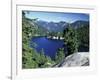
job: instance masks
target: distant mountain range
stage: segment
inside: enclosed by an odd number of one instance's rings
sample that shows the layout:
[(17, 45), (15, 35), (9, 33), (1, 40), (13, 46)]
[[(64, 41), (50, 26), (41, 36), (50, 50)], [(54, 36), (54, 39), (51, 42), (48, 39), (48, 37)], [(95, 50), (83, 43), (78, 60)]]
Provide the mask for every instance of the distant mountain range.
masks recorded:
[(76, 21), (72, 23), (71, 24), (72, 27), (77, 28), (87, 26), (89, 26), (89, 21), (85, 21), (79, 20), (81, 21)]
[[(51, 32), (54, 31), (55, 32), (62, 31), (66, 28), (67, 28), (69, 24), (63, 21), (57, 22), (49, 22), (40, 20), (36, 22), (38, 26), (40, 26)], [(88, 25), (89, 25), (89, 21), (85, 21), (79, 20), (80, 21), (76, 21), (70, 24), (70, 25), (76, 29), (77, 28), (82, 27)]]

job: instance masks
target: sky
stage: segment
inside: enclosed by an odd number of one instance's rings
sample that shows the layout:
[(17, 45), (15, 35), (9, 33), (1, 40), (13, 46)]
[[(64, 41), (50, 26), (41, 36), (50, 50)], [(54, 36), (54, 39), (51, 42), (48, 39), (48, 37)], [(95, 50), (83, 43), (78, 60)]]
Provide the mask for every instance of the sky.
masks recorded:
[(33, 19), (38, 18), (38, 20), (41, 20), (49, 22), (58, 22), (63, 21), (71, 23), (76, 21), (79, 20), (89, 21), (89, 14), (84, 13), (86, 14), (83, 13), (70, 13), (64, 12), (66, 13), (62, 12), (46, 12), (40, 11), (42, 12), (38, 11), (23, 11), (27, 14), (24, 15), (28, 18)]

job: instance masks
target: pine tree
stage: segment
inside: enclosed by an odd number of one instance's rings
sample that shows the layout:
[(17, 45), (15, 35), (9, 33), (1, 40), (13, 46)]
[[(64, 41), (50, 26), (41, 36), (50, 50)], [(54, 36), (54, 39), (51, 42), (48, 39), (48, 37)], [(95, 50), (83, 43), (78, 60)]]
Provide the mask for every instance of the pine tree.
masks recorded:
[(64, 50), (68, 52), (65, 52), (65, 56), (72, 54), (78, 51), (78, 46), (79, 46), (78, 44), (77, 33), (76, 29), (72, 28), (74, 27), (71, 27), (70, 23), (69, 26), (65, 29), (63, 33), (64, 41), (64, 45), (65, 49), (66, 49), (68, 50)]
[(59, 48), (56, 55), (55, 59), (56, 63), (58, 63), (62, 61), (65, 57), (64, 50), (63, 48)]

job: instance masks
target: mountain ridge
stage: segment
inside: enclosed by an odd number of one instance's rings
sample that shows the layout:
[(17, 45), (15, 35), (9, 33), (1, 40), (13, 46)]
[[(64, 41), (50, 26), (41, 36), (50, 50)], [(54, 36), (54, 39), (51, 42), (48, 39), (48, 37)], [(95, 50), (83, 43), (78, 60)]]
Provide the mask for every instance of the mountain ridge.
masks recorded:
[[(35, 23), (37, 23), (37, 25), (42, 27), (51, 32), (58, 32), (62, 31), (66, 28), (68, 27), (69, 23), (65, 22), (66, 21), (54, 22), (52, 21), (50, 22), (39, 20)], [(77, 28), (82, 27), (88, 25), (89, 25), (89, 21), (78, 20), (72, 23), (69, 24), (76, 29)]]

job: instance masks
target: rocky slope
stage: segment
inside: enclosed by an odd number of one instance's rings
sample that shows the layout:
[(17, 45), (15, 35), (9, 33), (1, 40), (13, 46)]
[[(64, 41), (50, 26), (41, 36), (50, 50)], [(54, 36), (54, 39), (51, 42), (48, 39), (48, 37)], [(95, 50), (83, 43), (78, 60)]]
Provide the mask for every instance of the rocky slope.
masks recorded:
[(89, 66), (89, 53), (87, 52), (78, 52), (80, 53), (75, 53), (71, 55), (70, 55), (64, 59), (61, 63), (55, 66), (56, 67), (68, 67), (81, 66)]

